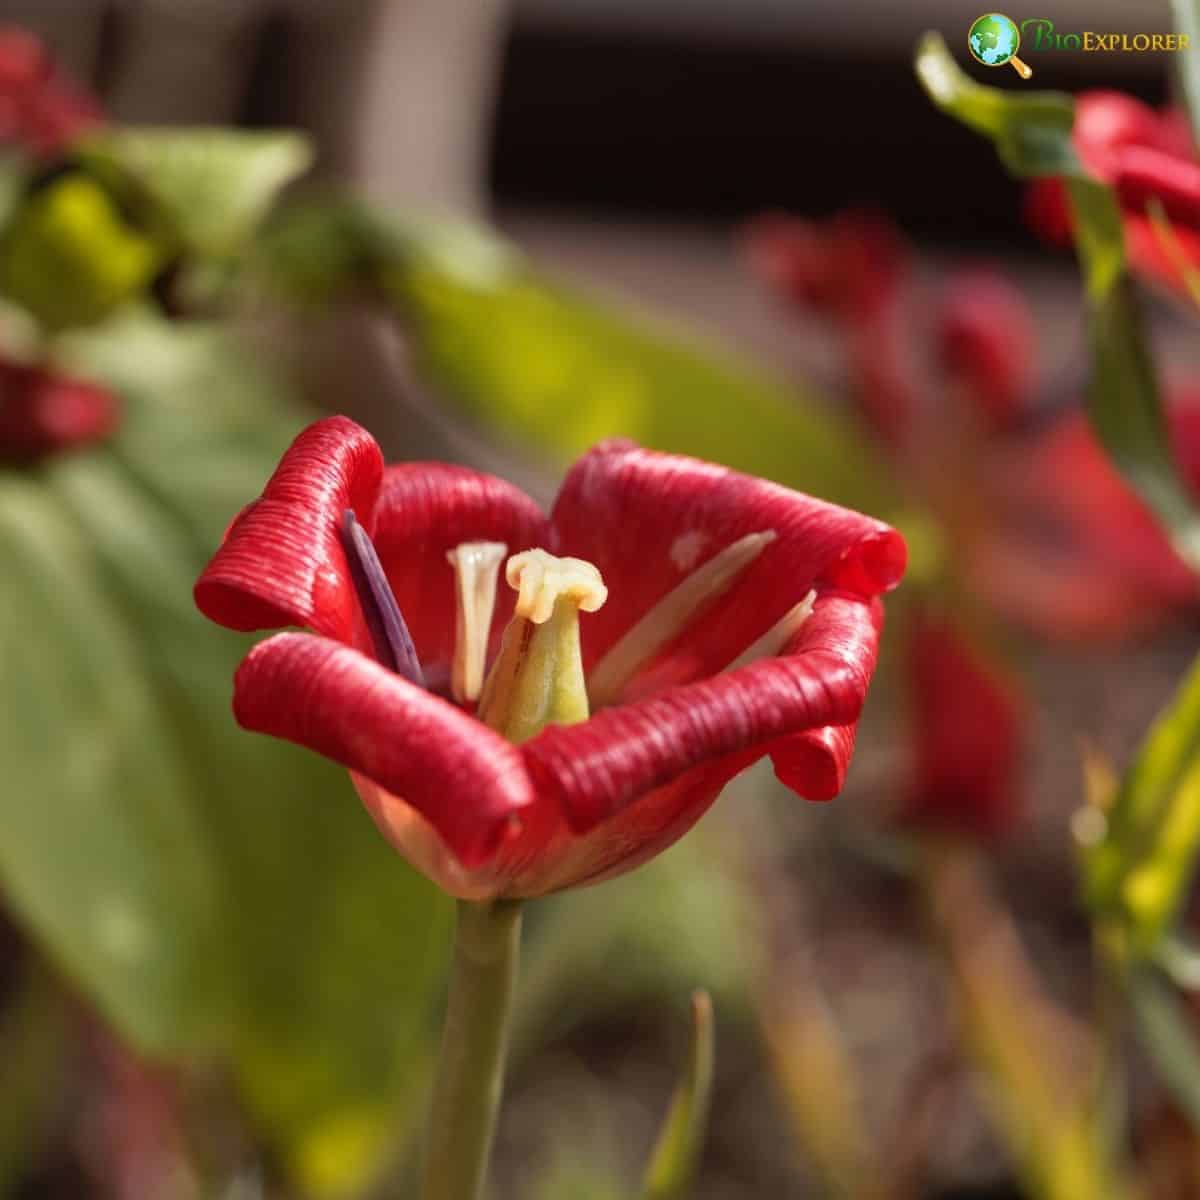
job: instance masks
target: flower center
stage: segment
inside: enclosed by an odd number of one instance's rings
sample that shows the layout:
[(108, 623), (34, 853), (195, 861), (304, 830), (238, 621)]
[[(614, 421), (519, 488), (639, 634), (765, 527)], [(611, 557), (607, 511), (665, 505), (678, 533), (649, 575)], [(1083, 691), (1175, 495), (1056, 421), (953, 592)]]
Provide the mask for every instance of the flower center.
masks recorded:
[(514, 742), (526, 741), (551, 723), (570, 724), (586, 720), (589, 714), (579, 635), (579, 612), (599, 610), (608, 594), (598, 570), (585, 560), (555, 557), (538, 548), (512, 556), (506, 567), (506, 580), (518, 593), (515, 613), (505, 631), (498, 656), (483, 687), (478, 712), (480, 719)]

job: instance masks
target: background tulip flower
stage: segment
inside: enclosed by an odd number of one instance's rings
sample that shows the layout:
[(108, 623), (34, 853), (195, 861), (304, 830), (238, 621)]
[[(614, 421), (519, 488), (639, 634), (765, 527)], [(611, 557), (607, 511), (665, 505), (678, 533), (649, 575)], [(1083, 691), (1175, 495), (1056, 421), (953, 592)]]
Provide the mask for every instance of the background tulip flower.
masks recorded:
[[(1099, 90), (1080, 94), (1075, 101), (1074, 147), (1085, 167), (1098, 179), (1112, 186), (1121, 207), (1128, 255), (1138, 271), (1181, 292), (1186, 286), (1177, 255), (1193, 267), (1200, 265), (1200, 161), (1183, 112), (1174, 109), (1156, 110), (1135, 98), (1115, 91)], [(1032, 227), (1049, 240), (1062, 244), (1069, 242), (1072, 222), (1065, 186), (1057, 179), (1037, 180), (1028, 191), (1026, 213)], [(1169, 246), (1154, 226), (1150, 206), (1159, 204), (1171, 228), (1174, 247)]]
[[(1051, 423), (1036, 422), (1034, 317), (1024, 296), (1001, 270), (977, 264), (953, 269), (926, 294), (907, 268), (912, 259), (899, 230), (850, 212), (821, 223), (773, 216), (754, 222), (746, 236), (751, 264), (789, 305), (833, 321), (843, 339), (848, 368), (862, 413), (935, 515), (973, 593), (1002, 616), (1048, 636), (1072, 639), (1119, 634), (1146, 628), (1197, 603), (1197, 582), (1143, 502), (1113, 467), (1081, 412), (1067, 413)], [(1084, 129), (1119, 146), (1154, 133), (1160, 153), (1189, 144), (1179, 122), (1118, 94), (1103, 93), (1084, 109)], [(1200, 407), (1184, 388), (1169, 396), (1168, 423), (1173, 455), (1192, 488), (1200, 484)], [(914, 321), (913, 312), (929, 309), (932, 318), (927, 327)], [(870, 279), (870, 262), (878, 261), (878, 279)]]
[(89, 443), (107, 436), (115, 428), (118, 412), (116, 398), (103, 388), (39, 367), (10, 362), (0, 362), (0, 460), (30, 461), (58, 451)]
[[(613, 441), (598, 446), (571, 469), (549, 518), (521, 491), (492, 476), (445, 464), (384, 465), (371, 436), (346, 418), (330, 418), (309, 428), (293, 444), (261, 497), (240, 514), (196, 588), (196, 603), (211, 619), (240, 631), (300, 624), (314, 633), (277, 635), (252, 650), (236, 677), (235, 712), (243, 726), (303, 744), (344, 764), (385, 837), (448, 891), (463, 898), (528, 897), (627, 871), (666, 848), (698, 820), (730, 778), (767, 753), (787, 786), (810, 799), (828, 799), (840, 789), (876, 655), (882, 615), (878, 596), (898, 583), (906, 556), (900, 535), (877, 521), (718, 467)], [(578, 664), (595, 714), (570, 727), (555, 723), (516, 745), (477, 718), (476, 697), (452, 696), (456, 654), (465, 655), (463, 629), (479, 626), (472, 592), (447, 556), (488, 544), (516, 552), (539, 546), (592, 564), (607, 589), (607, 601), (578, 625)], [(373, 544), (428, 689), (381, 662), (342, 536), (346, 509)], [(472, 634), (479, 653), (495, 653), (503, 629), (525, 598), (502, 587), (485, 596), (486, 627)]]

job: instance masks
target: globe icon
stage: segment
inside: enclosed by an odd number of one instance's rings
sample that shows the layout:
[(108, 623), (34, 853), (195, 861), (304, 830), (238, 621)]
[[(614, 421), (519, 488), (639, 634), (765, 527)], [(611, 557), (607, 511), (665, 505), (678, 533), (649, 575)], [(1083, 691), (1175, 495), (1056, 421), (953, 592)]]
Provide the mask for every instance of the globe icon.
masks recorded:
[(1020, 32), (1015, 22), (1004, 14), (988, 13), (977, 18), (970, 27), (968, 34), (968, 47), (973, 57), (984, 66), (1001, 66), (1010, 63), (1022, 78), (1028, 79), (1033, 71), (1016, 55), (1020, 45)]

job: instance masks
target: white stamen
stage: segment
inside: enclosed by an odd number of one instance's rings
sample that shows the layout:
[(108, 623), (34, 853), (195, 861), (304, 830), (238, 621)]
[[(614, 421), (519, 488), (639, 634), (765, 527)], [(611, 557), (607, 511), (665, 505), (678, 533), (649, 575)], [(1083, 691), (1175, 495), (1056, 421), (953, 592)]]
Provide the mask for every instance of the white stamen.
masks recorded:
[(506, 580), (517, 591), (516, 614), (536, 624), (543, 624), (549, 619), (559, 598), (564, 597), (574, 601), (582, 612), (595, 612), (604, 604), (608, 594), (599, 571), (593, 564), (576, 558), (554, 556), (543, 550), (534, 548), (512, 556), (506, 565)]
[(810, 590), (805, 597), (725, 668), (726, 672), (734, 670), (764, 658), (777, 656), (792, 639), (813, 612), (816, 595), (815, 590)]
[(589, 674), (588, 683), (593, 709), (614, 702), (639, 668), (682, 632), (700, 610), (723, 594), (777, 536), (773, 529), (747, 535), (727, 547), (685, 578), (645, 614), (604, 656)]
[(451, 677), (451, 690), (454, 698), (460, 702), (477, 700), (482, 689), (490, 631), (494, 611), (499, 567), (507, 552), (506, 544), (491, 542), (467, 542), (447, 552), (446, 559), (455, 570), (457, 604), (455, 643)]

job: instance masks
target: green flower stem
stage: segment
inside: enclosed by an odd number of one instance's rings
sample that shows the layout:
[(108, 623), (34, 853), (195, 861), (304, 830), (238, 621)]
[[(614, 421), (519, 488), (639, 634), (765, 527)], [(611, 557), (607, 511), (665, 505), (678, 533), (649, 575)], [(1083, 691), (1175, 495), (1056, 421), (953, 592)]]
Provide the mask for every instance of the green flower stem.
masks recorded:
[(482, 1191), (502, 1089), (509, 1019), (513, 1005), (521, 929), (521, 903), (514, 901), (458, 902), (454, 955), (447, 1011), (426, 1140), (426, 1151), (421, 1200), (477, 1200)]

